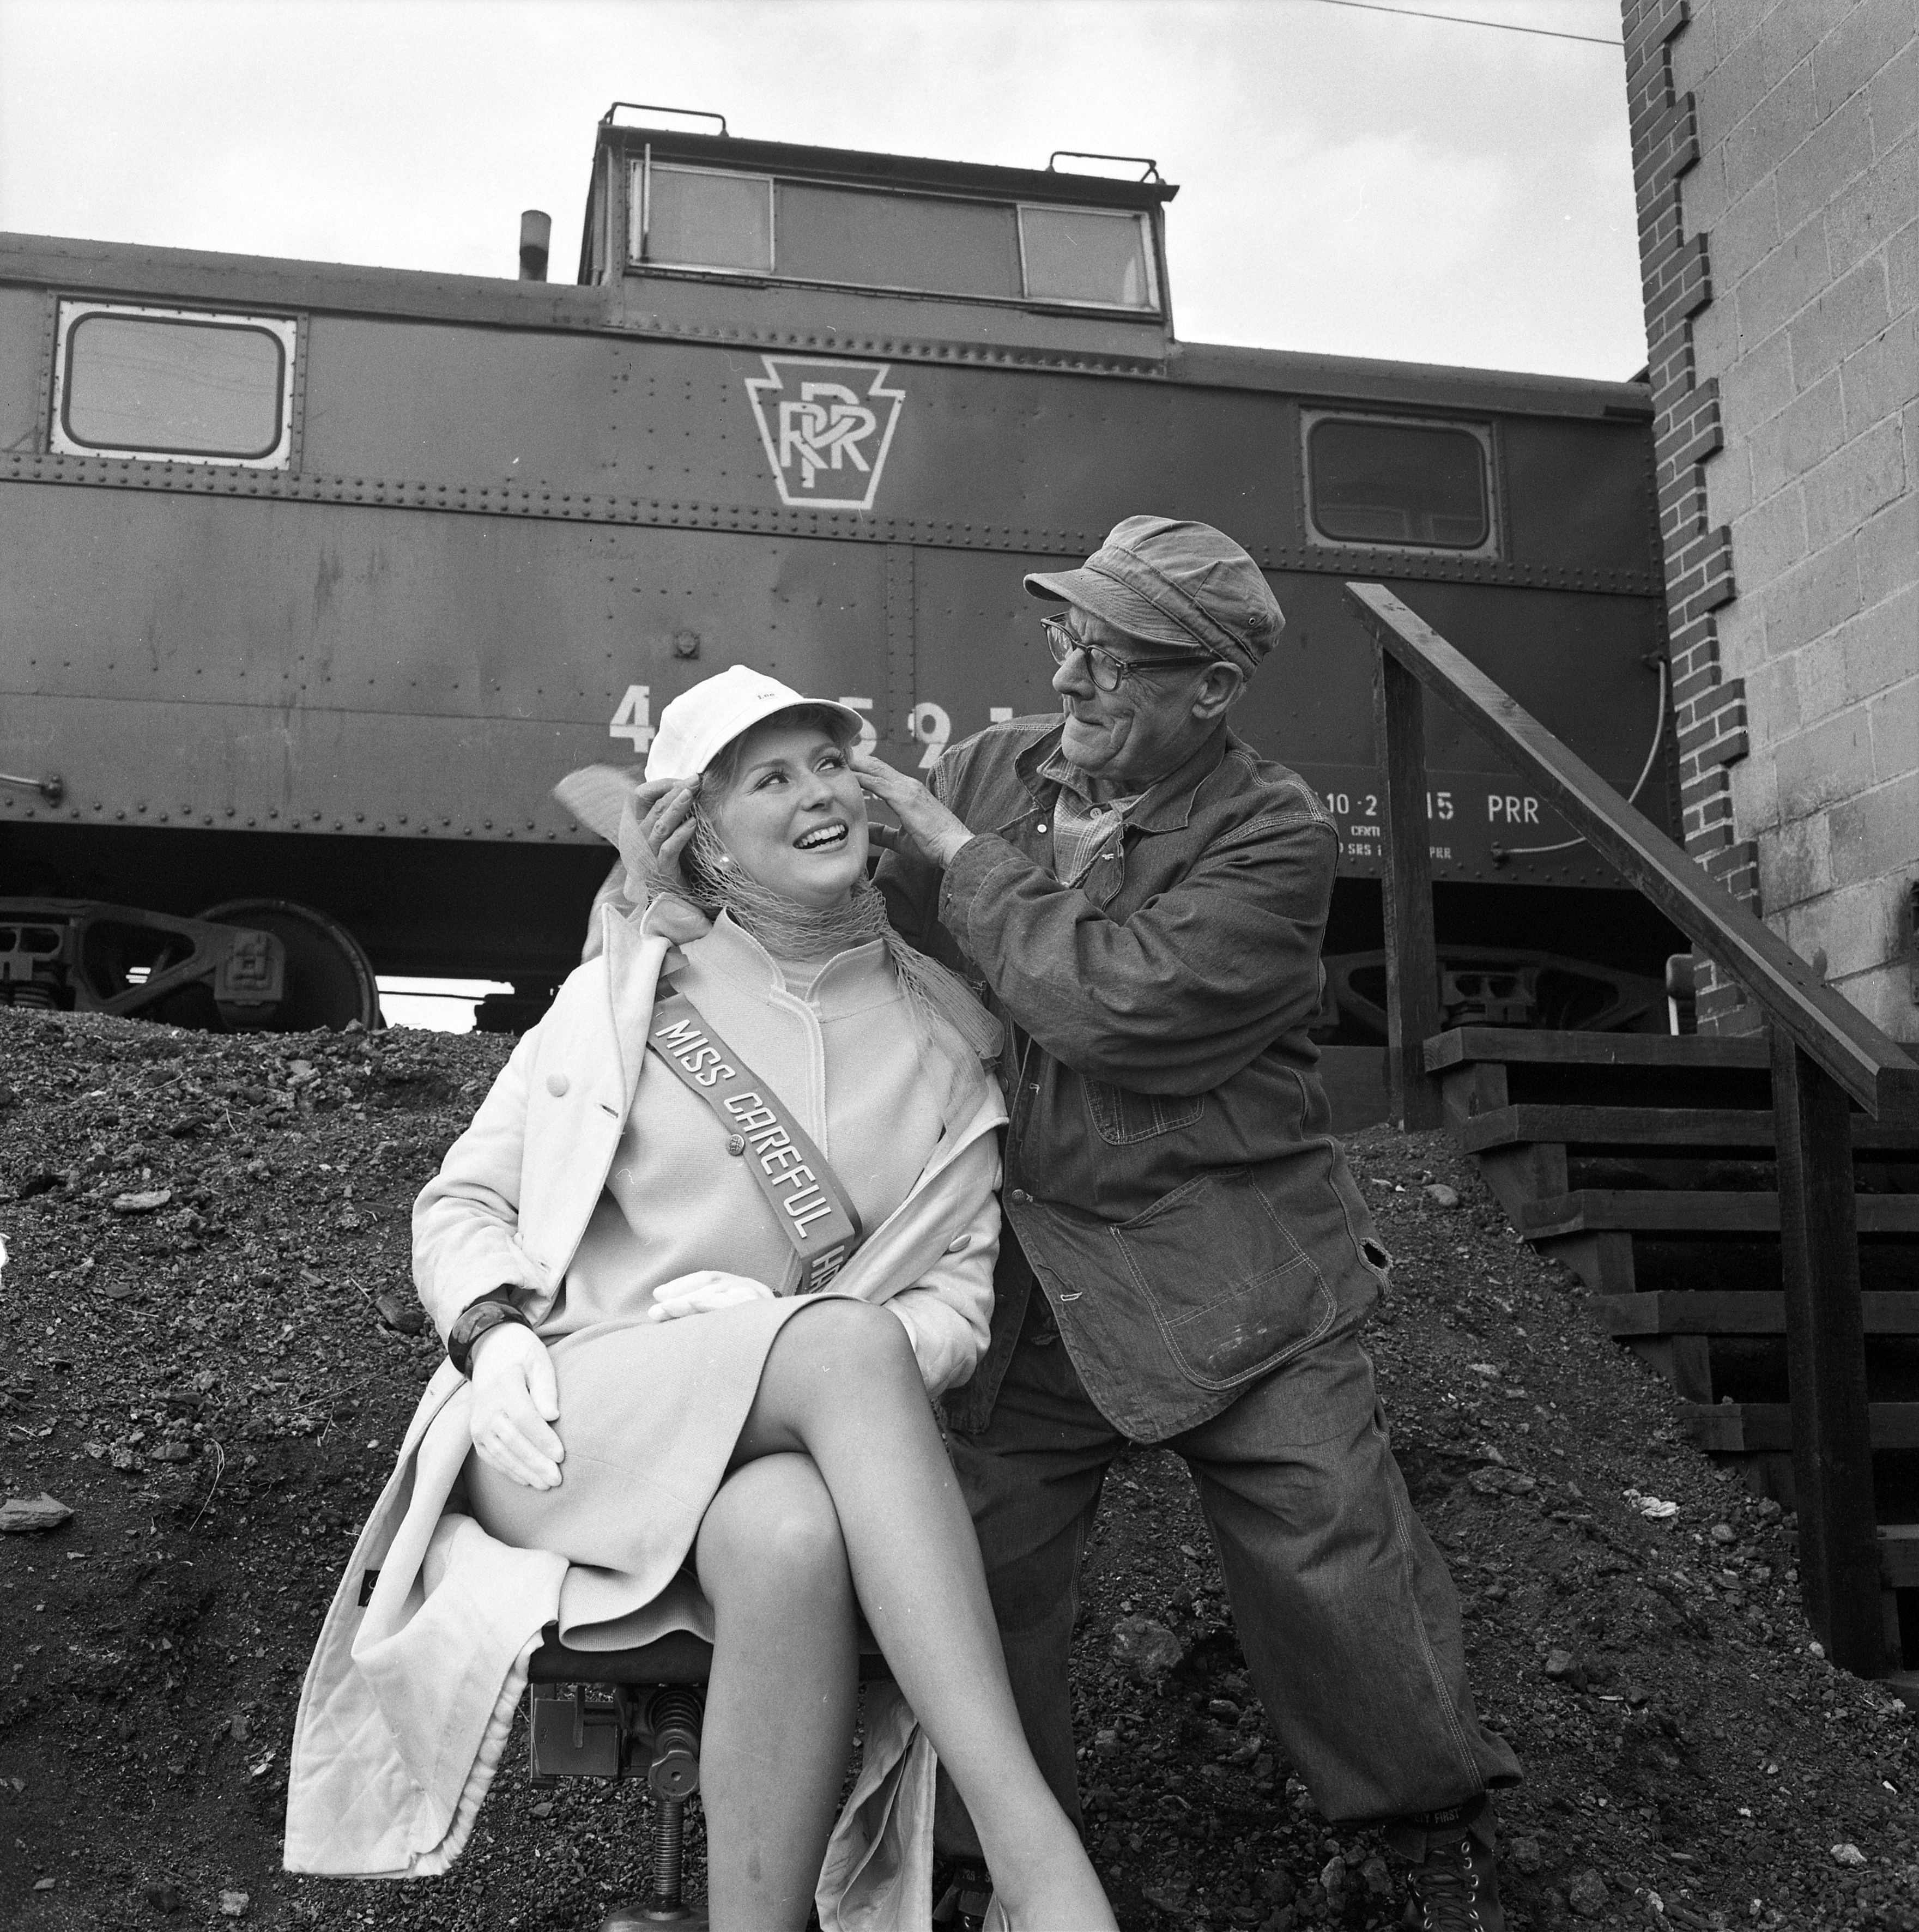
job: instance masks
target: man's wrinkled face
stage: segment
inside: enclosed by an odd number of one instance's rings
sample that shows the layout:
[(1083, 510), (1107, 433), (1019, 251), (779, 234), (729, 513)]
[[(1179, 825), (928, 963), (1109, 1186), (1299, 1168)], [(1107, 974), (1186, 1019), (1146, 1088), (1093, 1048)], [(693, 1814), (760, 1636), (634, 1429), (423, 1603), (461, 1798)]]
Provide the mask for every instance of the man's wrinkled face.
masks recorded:
[[(1213, 728), (1213, 722), (1195, 720), (1192, 706), (1212, 661), (1195, 650), (1188, 665), (1139, 670), (1123, 677), (1114, 691), (1102, 691), (1094, 683), (1085, 654), (1077, 651), (1057, 669), (1051, 686), (1061, 696), (1066, 720), (1061, 748), (1069, 764), (1121, 795), (1141, 790), (1177, 766)], [(1076, 606), (1066, 611), (1063, 623), (1076, 640), (1130, 662), (1164, 658), (1167, 648), (1136, 639), (1093, 613)]]

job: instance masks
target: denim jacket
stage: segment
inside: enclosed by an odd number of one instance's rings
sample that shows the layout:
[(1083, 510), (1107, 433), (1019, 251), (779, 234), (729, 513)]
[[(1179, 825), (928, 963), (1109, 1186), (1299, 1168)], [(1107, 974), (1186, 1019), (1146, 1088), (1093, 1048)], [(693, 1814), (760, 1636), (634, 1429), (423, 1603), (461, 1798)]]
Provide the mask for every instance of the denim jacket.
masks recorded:
[[(983, 986), (1009, 1030), (1001, 1069), (1009, 1110), (1003, 1206), (1089, 1395), (1115, 1427), (1138, 1441), (1159, 1441), (1222, 1412), (1247, 1384), (1362, 1317), (1384, 1286), (1387, 1260), (1335, 1138), (1306, 1026), (1321, 1003), (1320, 949), (1339, 847), (1333, 824), (1309, 787), (1222, 728), (1129, 812), (1123, 835), (1076, 888), (1053, 876), (1048, 844), (1056, 784), (1039, 772), (1061, 738), (1057, 715), (1002, 722), (946, 751), (933, 772), (932, 789), (976, 834), (944, 872), (889, 852), (878, 874), (896, 928)], [(1009, 1243), (997, 1288), (992, 1343), (972, 1382), (949, 1399), (955, 1427), (984, 1427), (1025, 1313), (1027, 1280)]]

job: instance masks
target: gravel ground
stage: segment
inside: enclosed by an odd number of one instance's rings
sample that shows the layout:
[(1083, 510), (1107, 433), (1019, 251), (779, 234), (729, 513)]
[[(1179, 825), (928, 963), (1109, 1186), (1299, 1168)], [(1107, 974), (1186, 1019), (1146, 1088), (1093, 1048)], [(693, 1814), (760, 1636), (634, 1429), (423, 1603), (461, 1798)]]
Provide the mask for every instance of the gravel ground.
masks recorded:
[[(0, 1283), (0, 1495), (55, 1499), (73, 1513), (55, 1528), (0, 1536), (0, 1922), (28, 1929), (196, 1926), (590, 1928), (607, 1902), (641, 1888), (644, 1838), (631, 1792), (580, 1782), (532, 1794), (516, 1744), (461, 1862), (445, 1880), (406, 1886), (293, 1880), (277, 1869), (286, 1750), (302, 1670), (335, 1578), (439, 1350), (412, 1297), (406, 1268), (409, 1203), (502, 1060), (508, 1042), (417, 1032), (213, 1038), (124, 1021), (0, 1010), (0, 1232), (12, 1254)], [(1402, 1466), (1462, 1590), (1477, 1695), (1528, 1772), (1501, 1807), (1510, 1920), (1515, 1927), (1919, 1928), (1919, 1826), (1908, 1798), (1913, 1720), (1897, 1699), (1831, 1670), (1812, 1645), (1798, 1606), (1791, 1522), (1678, 1441), (1664, 1388), (1594, 1329), (1575, 1282), (1517, 1243), (1489, 1194), (1444, 1138), (1373, 1130), (1351, 1152), (1398, 1263), (1396, 1295), (1371, 1335)], [(1090, 1840), (1126, 1928), (1396, 1926), (1403, 1898), (1374, 1838), (1320, 1818), (1265, 1727), (1226, 1619), (1219, 1571), (1182, 1466), (1144, 1450), (1117, 1464), (1093, 1551), (1074, 1668)], [(1655, 1520), (1636, 1498), (1678, 1505)]]

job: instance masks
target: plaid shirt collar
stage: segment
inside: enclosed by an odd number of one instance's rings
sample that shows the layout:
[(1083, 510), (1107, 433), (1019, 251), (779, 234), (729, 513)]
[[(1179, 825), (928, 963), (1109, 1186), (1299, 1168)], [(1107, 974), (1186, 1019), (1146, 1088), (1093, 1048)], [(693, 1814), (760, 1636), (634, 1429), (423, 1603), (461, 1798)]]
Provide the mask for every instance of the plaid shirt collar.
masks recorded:
[(1053, 809), (1054, 872), (1060, 884), (1075, 886), (1086, 877), (1102, 854), (1122, 838), (1127, 813), (1139, 802), (1140, 795), (1101, 802), (1093, 800), (1086, 793), (1084, 776), (1064, 758), (1062, 749), (1057, 746), (1038, 767), (1036, 775), (1058, 786)]

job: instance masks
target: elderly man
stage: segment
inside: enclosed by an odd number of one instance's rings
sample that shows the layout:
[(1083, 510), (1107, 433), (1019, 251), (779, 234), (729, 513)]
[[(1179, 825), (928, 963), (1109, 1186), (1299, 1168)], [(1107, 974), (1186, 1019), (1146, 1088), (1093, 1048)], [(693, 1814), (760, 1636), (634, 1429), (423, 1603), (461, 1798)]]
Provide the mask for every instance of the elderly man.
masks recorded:
[(1162, 1444), (1186, 1460), (1217, 1546), (1237, 1630), (1261, 1697), (1285, 1751), (1330, 1819), (1376, 1821), (1405, 1858), (1426, 1928), (1502, 1928), (1486, 1792), (1519, 1778), (1511, 1750), (1478, 1723), (1465, 1678), (1457, 1600), (1441, 1559), (1411, 1508), (1358, 1333), (1390, 1265), (1331, 1129), (1307, 1028), (1321, 996), (1319, 952), (1338, 854), (1335, 828), (1308, 786), (1232, 734), (1227, 718), (1285, 621), (1254, 560), (1209, 526), (1139, 516), (1122, 521), (1082, 569), (1027, 577), (1030, 593), (1065, 610), (1043, 619), (1064, 712), (1001, 722), (945, 752), (928, 789), (868, 757), (857, 766), (904, 831), (879, 874), (896, 926), (982, 982), (1007, 1027), (1005, 1218), (991, 1348), (973, 1381), (948, 1398), (955, 1460), (983, 1547), (997, 1618), (1030, 1743), (1062, 1803), (1078, 1816), (1066, 1665), (1081, 1562), (1108, 1465), (1128, 1442)]

